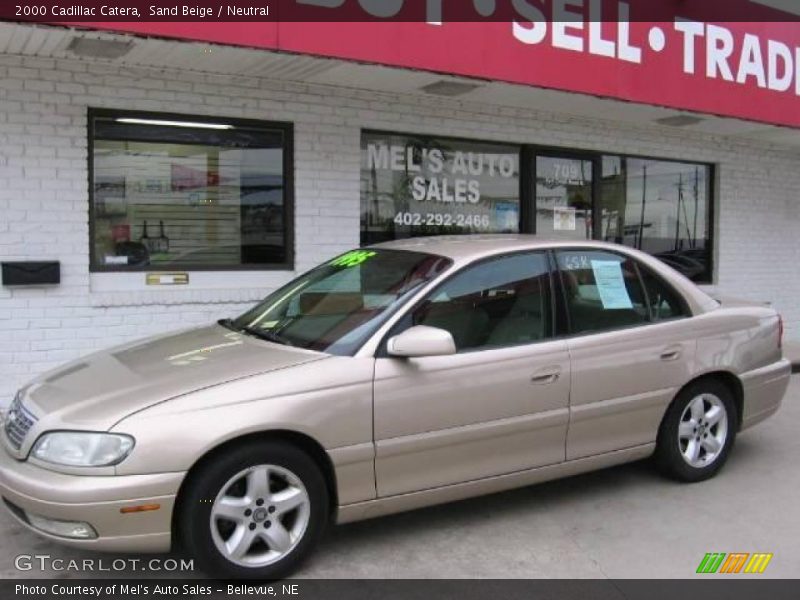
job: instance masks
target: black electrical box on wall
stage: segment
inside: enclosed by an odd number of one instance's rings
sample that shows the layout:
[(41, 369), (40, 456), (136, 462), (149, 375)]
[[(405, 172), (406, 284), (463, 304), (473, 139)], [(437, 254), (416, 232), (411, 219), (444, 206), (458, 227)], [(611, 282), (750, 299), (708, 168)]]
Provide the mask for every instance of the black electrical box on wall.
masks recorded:
[(39, 285), (46, 284), (60, 284), (60, 261), (37, 262), (27, 261), (20, 262), (2, 262), (2, 285), (7, 286)]

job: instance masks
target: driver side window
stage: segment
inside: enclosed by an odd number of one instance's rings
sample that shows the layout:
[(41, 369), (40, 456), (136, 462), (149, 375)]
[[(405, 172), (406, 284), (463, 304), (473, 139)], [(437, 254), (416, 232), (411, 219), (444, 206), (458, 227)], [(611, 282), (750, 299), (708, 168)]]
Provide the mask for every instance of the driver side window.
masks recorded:
[(552, 323), (550, 274), (546, 255), (540, 252), (510, 255), (482, 262), (455, 275), (432, 293), (412, 314), (412, 324), (436, 327), (447, 330), (453, 336), (458, 352), (503, 347), (531, 343), (551, 337)]

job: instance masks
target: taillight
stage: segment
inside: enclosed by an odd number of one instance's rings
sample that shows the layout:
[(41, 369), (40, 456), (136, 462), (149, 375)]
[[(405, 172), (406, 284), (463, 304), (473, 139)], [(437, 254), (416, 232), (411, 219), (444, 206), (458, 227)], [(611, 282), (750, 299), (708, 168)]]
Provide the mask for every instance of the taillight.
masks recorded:
[(778, 348), (782, 350), (782, 344), (784, 332), (784, 323), (781, 315), (778, 315)]

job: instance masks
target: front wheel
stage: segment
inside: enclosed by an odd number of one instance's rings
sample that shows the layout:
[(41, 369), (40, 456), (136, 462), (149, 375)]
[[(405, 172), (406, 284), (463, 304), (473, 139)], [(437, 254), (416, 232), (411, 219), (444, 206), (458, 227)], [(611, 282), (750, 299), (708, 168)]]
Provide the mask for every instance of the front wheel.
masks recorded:
[(239, 446), (221, 455), (206, 465), (192, 477), (180, 506), (179, 523), (181, 539), (187, 549), (194, 554), (202, 568), (212, 574), (225, 577), (274, 579), (288, 576), (313, 549), (326, 525), (329, 512), (329, 500), (324, 478), (318, 466), (307, 454), (292, 446), (271, 442), (260, 442)]
[(676, 398), (666, 413), (659, 431), (655, 455), (656, 463), (665, 474), (680, 481), (693, 482), (705, 480), (715, 475), (722, 467), (727, 459), (734, 442), (738, 419), (733, 396), (728, 387), (718, 380), (708, 379), (689, 384)]

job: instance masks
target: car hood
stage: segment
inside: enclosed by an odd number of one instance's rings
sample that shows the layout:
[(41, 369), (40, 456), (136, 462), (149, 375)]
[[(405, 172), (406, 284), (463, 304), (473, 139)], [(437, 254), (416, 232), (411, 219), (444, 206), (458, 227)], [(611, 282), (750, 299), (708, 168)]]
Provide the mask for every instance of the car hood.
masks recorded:
[(219, 325), (214, 325), (187, 331), (145, 339), (84, 357), (36, 379), (24, 391), (24, 404), (49, 429), (64, 427), (103, 430), (108, 429), (124, 417), (160, 402), (198, 390), (235, 380), (326, 358), (324, 354), (283, 346), (231, 331)]

